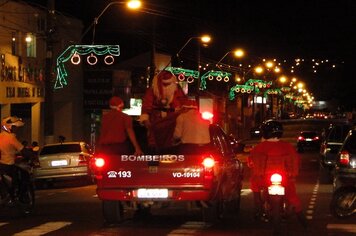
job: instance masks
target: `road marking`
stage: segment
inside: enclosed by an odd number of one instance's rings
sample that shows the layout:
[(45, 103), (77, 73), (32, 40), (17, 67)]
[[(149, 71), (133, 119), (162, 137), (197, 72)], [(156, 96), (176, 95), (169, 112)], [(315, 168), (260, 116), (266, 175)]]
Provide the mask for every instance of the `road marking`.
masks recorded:
[(242, 189), (241, 192), (241, 196), (243, 196), (244, 194), (244, 196), (249, 194), (253, 192), (252, 191), (251, 189)]
[(7, 222), (0, 222), (0, 227), (6, 225), (10, 223)]
[(345, 232), (352, 233), (356, 233), (356, 224), (328, 224), (327, 227), (327, 229), (340, 231)]
[(60, 229), (69, 225), (73, 223), (69, 222), (50, 222), (34, 227), (30, 229), (22, 231), (18, 233), (14, 234), (14, 236), (31, 236), (35, 235), (38, 236), (46, 234), (56, 230)]
[(306, 218), (309, 220), (313, 219), (313, 216), (315, 204), (317, 197), (317, 195), (319, 187), (319, 182), (318, 180), (314, 187), (312, 195), (310, 199), (308, 207), (307, 206), (308, 210), (306, 212)]

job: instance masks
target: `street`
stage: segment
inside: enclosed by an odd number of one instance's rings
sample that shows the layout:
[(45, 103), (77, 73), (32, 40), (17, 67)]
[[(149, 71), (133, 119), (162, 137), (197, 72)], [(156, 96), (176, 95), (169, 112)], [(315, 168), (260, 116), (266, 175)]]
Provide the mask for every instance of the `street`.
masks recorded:
[[(187, 211), (179, 206), (157, 209), (152, 209), (152, 214), (145, 217), (138, 217), (131, 212), (126, 212), (126, 219), (123, 223), (116, 225), (105, 225), (102, 217), (101, 204), (95, 193), (95, 185), (83, 185), (77, 182), (57, 183), (52, 188), (36, 190), (36, 210), (32, 216), (25, 218), (8, 217), (9, 209), (1, 209), (0, 216), (0, 235), (14, 235), (18, 236), (31, 235), (73, 235), (77, 236), (84, 235), (98, 236), (121, 235), (223, 235), (272, 235), (272, 228), (269, 223), (257, 222), (253, 219), (252, 195), (249, 189), (249, 170), (246, 166), (240, 212), (237, 216), (229, 214), (221, 221), (213, 224), (204, 223), (201, 219), (200, 211), (196, 210)], [(303, 204), (310, 228), (306, 232), (292, 214), (283, 224), (283, 235), (354, 235), (356, 231), (355, 217), (344, 220), (339, 220), (332, 217), (329, 212), (329, 206), (332, 190), (332, 184), (320, 183), (318, 179), (319, 175), (318, 150), (311, 150), (301, 153), (302, 161), (301, 172), (297, 180), (297, 190)], [(286, 126), (287, 139), (292, 141), (295, 134), (301, 126), (297, 125), (293, 126), (294, 133)]]

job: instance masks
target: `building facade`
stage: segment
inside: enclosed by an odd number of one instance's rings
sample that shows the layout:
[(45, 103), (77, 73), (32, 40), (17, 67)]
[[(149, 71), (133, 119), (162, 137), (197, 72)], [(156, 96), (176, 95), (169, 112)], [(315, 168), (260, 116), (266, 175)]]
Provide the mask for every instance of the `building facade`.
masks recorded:
[[(36, 141), (41, 144), (54, 142), (59, 135), (65, 136), (68, 141), (82, 138), (83, 101), (82, 94), (82, 68), (69, 68), (73, 79), (72, 86), (58, 91), (53, 89), (55, 77), (55, 58), (69, 45), (80, 41), (83, 26), (80, 20), (56, 12), (54, 8), (54, 1), (48, 1), (49, 5), (45, 7), (28, 4), (24, 1), (16, 1), (0, 0), (0, 91), (1, 119), (11, 115), (23, 118), (26, 126), (19, 130), (18, 136), (20, 140), (25, 140), (29, 142)], [(50, 107), (53, 114), (47, 115), (45, 107)]]

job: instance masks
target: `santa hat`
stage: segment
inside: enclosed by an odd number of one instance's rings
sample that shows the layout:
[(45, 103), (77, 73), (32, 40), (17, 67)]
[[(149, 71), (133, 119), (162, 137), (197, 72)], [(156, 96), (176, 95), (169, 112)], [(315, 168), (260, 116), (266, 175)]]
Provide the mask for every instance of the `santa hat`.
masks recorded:
[(161, 96), (163, 92), (163, 87), (177, 82), (177, 79), (175, 75), (168, 71), (164, 70), (162, 71), (154, 77), (152, 85), (154, 92), (154, 93), (157, 97), (161, 97)]
[(116, 96), (115, 96), (111, 97), (111, 98), (109, 102), (109, 105), (111, 109), (115, 109), (117, 110), (122, 109), (124, 105), (123, 101), (120, 97)]

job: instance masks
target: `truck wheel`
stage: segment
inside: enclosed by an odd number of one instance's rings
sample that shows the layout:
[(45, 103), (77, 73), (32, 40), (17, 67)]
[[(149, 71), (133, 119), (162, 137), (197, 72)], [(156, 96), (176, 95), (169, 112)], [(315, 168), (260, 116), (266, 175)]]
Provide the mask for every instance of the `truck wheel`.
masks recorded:
[(123, 207), (121, 202), (119, 201), (103, 201), (102, 203), (103, 215), (106, 222), (106, 223), (111, 224), (118, 223), (122, 221), (124, 217)]

